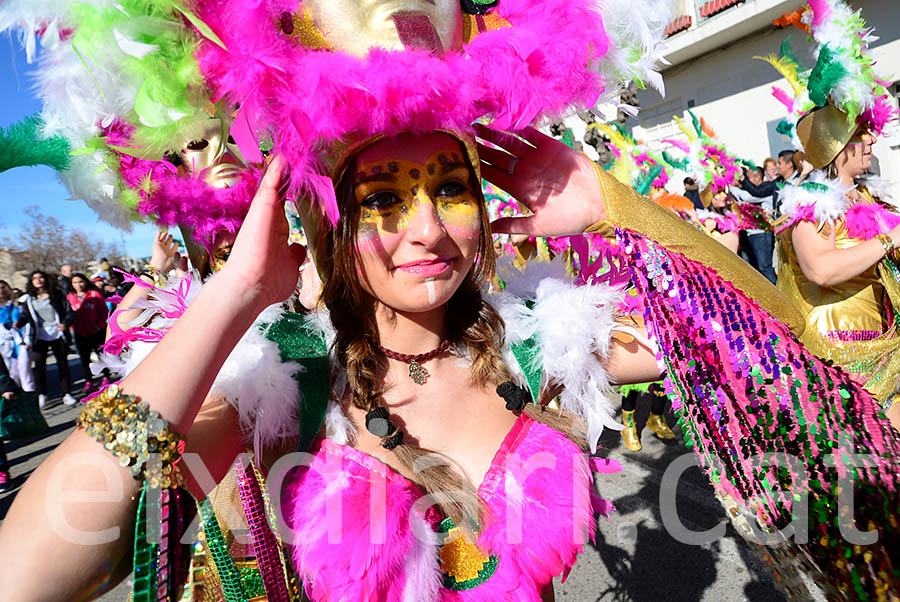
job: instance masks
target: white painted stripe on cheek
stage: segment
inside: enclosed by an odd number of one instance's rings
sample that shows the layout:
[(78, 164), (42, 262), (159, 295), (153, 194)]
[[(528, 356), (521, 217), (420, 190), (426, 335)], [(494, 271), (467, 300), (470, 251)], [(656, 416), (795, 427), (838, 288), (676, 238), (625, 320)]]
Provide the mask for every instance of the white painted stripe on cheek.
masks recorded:
[(436, 300), (436, 294), (434, 280), (433, 278), (428, 278), (425, 282), (428, 295), (428, 299), (430, 304), (434, 304)]

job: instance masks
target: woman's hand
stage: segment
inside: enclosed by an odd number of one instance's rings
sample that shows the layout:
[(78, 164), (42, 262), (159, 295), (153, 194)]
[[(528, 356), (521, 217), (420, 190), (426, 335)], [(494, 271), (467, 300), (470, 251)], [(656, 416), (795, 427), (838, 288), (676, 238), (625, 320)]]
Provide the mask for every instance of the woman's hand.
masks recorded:
[(178, 255), (177, 253), (180, 243), (173, 238), (175, 237), (164, 230), (159, 229), (153, 241), (151, 256), (149, 264), (163, 274), (168, 274), (175, 266), (176, 259)]
[(522, 138), (479, 125), (477, 129), (479, 137), (502, 149), (492, 148), (479, 143), (478, 147), (483, 177), (507, 192), (533, 212), (532, 216), (501, 218), (491, 224), (494, 233), (523, 234), (542, 236), (559, 236), (580, 234), (591, 225), (604, 219), (605, 213), (599, 184), (592, 161), (586, 156), (530, 127), (519, 133)]
[(280, 188), (284, 167), (284, 158), (277, 154), (267, 168), (246, 217), (235, 241), (231, 255), (218, 277), (229, 280), (242, 302), (259, 311), (272, 304), (283, 301), (291, 295), (297, 284), (299, 268), (306, 256), (306, 250), (300, 244), (289, 245), (289, 225), (286, 218)]

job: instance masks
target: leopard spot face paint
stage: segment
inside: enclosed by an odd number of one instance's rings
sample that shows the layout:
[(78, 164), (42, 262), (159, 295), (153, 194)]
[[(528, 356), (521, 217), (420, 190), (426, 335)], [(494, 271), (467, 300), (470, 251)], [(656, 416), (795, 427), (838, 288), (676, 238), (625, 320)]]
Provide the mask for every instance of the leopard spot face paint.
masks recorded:
[(421, 164), (402, 159), (392, 159), (359, 165), (355, 180), (355, 196), (360, 208), (357, 242), (359, 251), (374, 251), (380, 246), (390, 246), (393, 240), (404, 235), (420, 211), (432, 211), (441, 227), (452, 237), (475, 239), (480, 235), (481, 225), (477, 198), (469, 183), (471, 175), (470, 167), (455, 153), (439, 152)]

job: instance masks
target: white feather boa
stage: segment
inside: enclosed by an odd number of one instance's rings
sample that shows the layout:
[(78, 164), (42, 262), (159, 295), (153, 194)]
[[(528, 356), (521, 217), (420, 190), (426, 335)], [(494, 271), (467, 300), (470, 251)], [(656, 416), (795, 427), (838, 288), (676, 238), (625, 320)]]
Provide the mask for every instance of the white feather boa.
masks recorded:
[(786, 185), (779, 193), (782, 214), (790, 218), (787, 223), (792, 222), (811, 211), (816, 224), (820, 227), (826, 224), (832, 224), (846, 213), (850, 206), (849, 200), (846, 195), (855, 186), (845, 186), (838, 180), (829, 180), (822, 171), (814, 171), (808, 180), (799, 185)]
[[(561, 261), (549, 263), (535, 261), (527, 263), (523, 272), (507, 266), (502, 275), (507, 285), (503, 292), (489, 296), (488, 300), (504, 319), (508, 344), (516, 344), (534, 336), (537, 342), (536, 360), (543, 368), (544, 382), (562, 385), (565, 389), (559, 398), (561, 408), (580, 417), (587, 423), (590, 449), (594, 452), (604, 427), (621, 430), (622, 426), (614, 418), (619, 395), (612, 385), (605, 364), (609, 357), (611, 337), (614, 331), (629, 332), (626, 326), (617, 323), (618, 305), (623, 297), (622, 292), (608, 285), (577, 285)], [(508, 361), (512, 353), (506, 352), (509, 366), (517, 366), (516, 361)], [(520, 384), (524, 384), (523, 376), (519, 374)]]
[[(264, 311), (242, 337), (221, 368), (209, 392), (210, 396), (223, 398), (238, 411), (242, 431), (253, 444), (258, 457), (263, 448), (294, 438), (299, 431), (300, 390), (294, 376), (303, 372), (303, 366), (294, 362), (283, 362), (277, 345), (265, 337), (265, 330), (261, 325), (275, 323), (284, 311), (279, 306), (273, 305)], [(174, 290), (182, 283), (174, 283), (152, 293), (149, 299), (136, 303), (132, 307), (145, 310), (129, 326), (146, 328), (162, 332), (167, 331), (181, 314), (172, 315)], [(104, 368), (109, 368), (124, 377), (131, 373), (157, 345), (153, 342), (133, 341), (119, 357), (104, 354), (101, 362), (92, 364), (92, 370), (97, 374)], [(187, 306), (196, 298), (202, 286), (195, 273), (188, 286), (179, 296)], [(166, 312), (173, 317), (166, 318), (161, 313)]]

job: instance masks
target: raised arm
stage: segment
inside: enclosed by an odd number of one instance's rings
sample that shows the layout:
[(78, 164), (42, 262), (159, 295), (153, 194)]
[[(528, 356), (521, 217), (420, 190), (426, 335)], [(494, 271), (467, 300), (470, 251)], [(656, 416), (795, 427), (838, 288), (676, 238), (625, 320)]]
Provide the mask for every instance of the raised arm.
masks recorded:
[[(835, 246), (835, 228), (828, 228), (828, 236), (823, 236), (817, 229), (816, 225), (810, 222), (799, 222), (794, 226), (791, 234), (799, 265), (803, 273), (811, 282), (824, 287), (834, 286), (851, 279), (859, 275), (870, 268), (885, 256), (885, 248), (878, 239), (872, 239), (851, 247), (839, 249)], [(889, 235), (895, 245), (900, 243), (900, 226), (891, 231)]]
[(764, 182), (757, 186), (755, 185), (746, 178), (744, 178), (740, 183), (740, 187), (754, 197), (763, 198), (772, 196), (778, 192), (777, 182), (772, 181)]
[[(178, 253), (179, 244), (172, 235), (161, 229), (157, 233), (153, 241), (151, 257), (148, 265), (154, 270), (163, 275), (167, 274), (180, 263), (185, 261)], [(148, 297), (150, 289), (139, 286), (132, 286), (122, 299), (118, 306), (123, 309), (110, 318), (110, 322), (115, 319), (119, 328), (126, 329), (129, 323), (141, 313), (140, 309), (128, 309), (139, 299)], [(139, 277), (150, 284), (154, 278), (143, 272)], [(110, 337), (112, 330), (108, 324), (106, 338)]]
[(534, 212), (533, 216), (501, 218), (493, 223), (494, 233), (535, 234), (539, 236), (561, 236), (592, 232), (612, 235), (613, 228), (622, 228), (643, 234), (667, 248), (711, 268), (761, 305), (771, 314), (788, 325), (798, 337), (806, 326), (803, 316), (774, 285), (734, 253), (723, 253), (720, 244), (669, 211), (617, 180), (582, 154), (532, 128), (524, 130), (521, 139), (482, 127), (478, 135), (504, 151), (480, 145), (483, 177), (506, 191)]
[[(78, 428), (35, 471), (18, 494), (0, 529), (0, 556), (4, 559), (0, 576), (0, 599), (38, 601), (87, 599), (127, 574), (137, 496), (141, 486), (112, 454)], [(283, 161), (276, 156), (262, 182), (227, 266), (211, 281), (145, 361), (120, 384), (122, 391), (138, 396), (167, 421), (171, 433), (189, 433), (218, 371), (234, 346), (264, 306), (288, 298), (296, 283), (296, 275), (305, 251), (298, 246), (288, 247), (288, 227), (277, 192)], [(233, 446), (222, 445), (225, 454), (232, 453)]]

